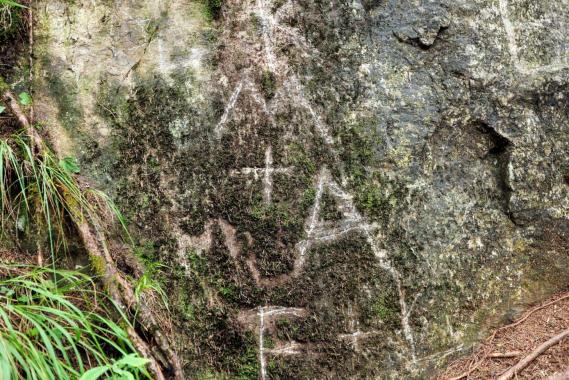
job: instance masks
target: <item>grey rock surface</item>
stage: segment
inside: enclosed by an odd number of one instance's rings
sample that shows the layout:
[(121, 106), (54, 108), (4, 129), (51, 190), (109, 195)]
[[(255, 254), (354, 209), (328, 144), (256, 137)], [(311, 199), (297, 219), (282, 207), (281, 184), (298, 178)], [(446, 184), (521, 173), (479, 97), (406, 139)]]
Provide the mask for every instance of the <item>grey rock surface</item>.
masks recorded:
[(200, 1), (181, 0), (105, 2), (49, 0), (42, 7), (38, 34), (42, 113), (59, 115), (51, 124), (61, 152), (80, 156), (85, 173), (115, 197), (129, 218), (143, 257), (166, 265), (159, 276), (164, 282), (188, 378), (312, 379), (317, 378), (424, 378), (485, 336), (486, 329), (514, 308), (568, 286), (567, 253), (569, 113), (569, 3), (565, 0), (331, 0), (224, 0), (217, 20)]

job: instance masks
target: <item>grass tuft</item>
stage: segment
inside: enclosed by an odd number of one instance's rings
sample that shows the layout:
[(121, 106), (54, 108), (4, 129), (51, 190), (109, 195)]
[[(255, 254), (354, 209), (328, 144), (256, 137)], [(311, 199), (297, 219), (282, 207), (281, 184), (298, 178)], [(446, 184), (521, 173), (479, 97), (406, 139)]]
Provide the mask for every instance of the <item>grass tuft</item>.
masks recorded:
[(221, 14), (222, 0), (204, 0), (205, 4), (205, 13), (206, 17), (210, 20), (214, 20), (219, 18), (220, 14)]
[(150, 378), (144, 367), (147, 361), (137, 355), (124, 327), (130, 325), (125, 316), (104, 294), (96, 292), (94, 283), (87, 275), (71, 271), (22, 266), (12, 266), (0, 265), (0, 367), (0, 376), (3, 380), (22, 379), (93, 379), (97, 379), (96, 375), (122, 375), (116, 377), (132, 379), (146, 379)]
[(21, 18), (19, 11), (26, 7), (12, 0), (0, 0), (0, 39), (4, 38), (12, 34), (15, 30)]
[(26, 137), (20, 134), (16, 134), (0, 140), (0, 221), (2, 229), (1, 234), (5, 234), (9, 223), (15, 225), (18, 233), (34, 233), (46, 236), (53, 260), (58, 250), (66, 251), (69, 231), (68, 225), (69, 219), (79, 223), (86, 220), (99, 230), (108, 223), (108, 219), (116, 218), (120, 223), (127, 237), (131, 240), (127, 230), (126, 221), (110, 198), (103, 193), (94, 189), (81, 187), (75, 176), (77, 168), (69, 165), (68, 161), (58, 159), (52, 151), (46, 147), (42, 149), (42, 155), (36, 155)]

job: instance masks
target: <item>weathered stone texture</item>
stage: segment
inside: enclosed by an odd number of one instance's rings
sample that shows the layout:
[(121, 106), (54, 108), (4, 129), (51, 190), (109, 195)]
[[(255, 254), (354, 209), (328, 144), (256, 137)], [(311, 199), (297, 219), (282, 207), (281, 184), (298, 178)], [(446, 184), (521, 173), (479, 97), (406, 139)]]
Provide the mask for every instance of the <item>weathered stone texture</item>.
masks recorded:
[(100, 2), (49, 1), (42, 6), (40, 28), (41, 60), (39, 67), (44, 114), (56, 112), (61, 151), (77, 152), (87, 172), (118, 199), (140, 240), (141, 254), (168, 265), (163, 270), (189, 378), (213, 376), (235, 378), (421, 378), (483, 336), (485, 329), (511, 309), (568, 285), (565, 242), (547, 238), (565, 234), (569, 215), (569, 91), (569, 5), (566, 1), (478, 0), (428, 1), (412, 0), (223, 0), (220, 20), (210, 20), (204, 4), (186, 0)]

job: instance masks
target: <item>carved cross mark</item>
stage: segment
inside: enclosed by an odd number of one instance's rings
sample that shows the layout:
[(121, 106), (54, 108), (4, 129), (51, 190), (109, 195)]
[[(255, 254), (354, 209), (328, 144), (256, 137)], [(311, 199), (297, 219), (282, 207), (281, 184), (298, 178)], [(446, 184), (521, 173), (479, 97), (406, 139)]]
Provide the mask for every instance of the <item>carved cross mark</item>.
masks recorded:
[(275, 306), (263, 306), (247, 311), (241, 312), (238, 318), (241, 323), (258, 332), (258, 342), (260, 369), (260, 379), (265, 380), (267, 376), (266, 371), (266, 361), (268, 356), (284, 356), (300, 354), (302, 351), (302, 345), (294, 341), (288, 342), (276, 342), (275, 347), (269, 348), (265, 347), (265, 334), (274, 332), (275, 328), (275, 322), (279, 319), (287, 317), (301, 318), (307, 316), (307, 311), (302, 308), (291, 308)]
[(272, 146), (268, 146), (265, 153), (265, 167), (262, 168), (254, 167), (243, 168), (238, 170), (234, 170), (229, 173), (233, 176), (246, 175), (253, 175), (255, 180), (262, 179), (264, 189), (263, 194), (263, 199), (266, 204), (270, 204), (271, 202), (273, 183), (273, 174), (289, 174), (293, 171), (292, 167), (273, 168)]
[(366, 339), (366, 338), (380, 334), (378, 331), (374, 331), (364, 332), (359, 329), (359, 323), (357, 315), (354, 312), (352, 305), (348, 305), (348, 310), (347, 314), (348, 320), (348, 331), (351, 331), (351, 333), (339, 334), (337, 339), (341, 340), (348, 341), (355, 352), (360, 352), (360, 347), (361, 341)]

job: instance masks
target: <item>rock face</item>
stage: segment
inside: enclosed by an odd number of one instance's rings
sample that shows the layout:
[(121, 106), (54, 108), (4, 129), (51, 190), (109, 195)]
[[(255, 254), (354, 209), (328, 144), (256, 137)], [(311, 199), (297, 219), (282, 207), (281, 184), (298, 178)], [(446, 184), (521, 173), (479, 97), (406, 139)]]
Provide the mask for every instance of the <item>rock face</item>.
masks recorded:
[(210, 20), (217, 10), (191, 0), (127, 1), (48, 0), (38, 10), (38, 92), (43, 114), (59, 115), (47, 122), (61, 152), (79, 156), (85, 173), (114, 196), (129, 219), (142, 257), (165, 265), (156, 276), (164, 283), (188, 378), (291, 379), (340, 378), (423, 378), (483, 336), (487, 324), (515, 311), (517, 306), (568, 285), (567, 240), (569, 208), (569, 35), (569, 5), (566, 1), (492, 0), (223, 0), (219, 18)]

